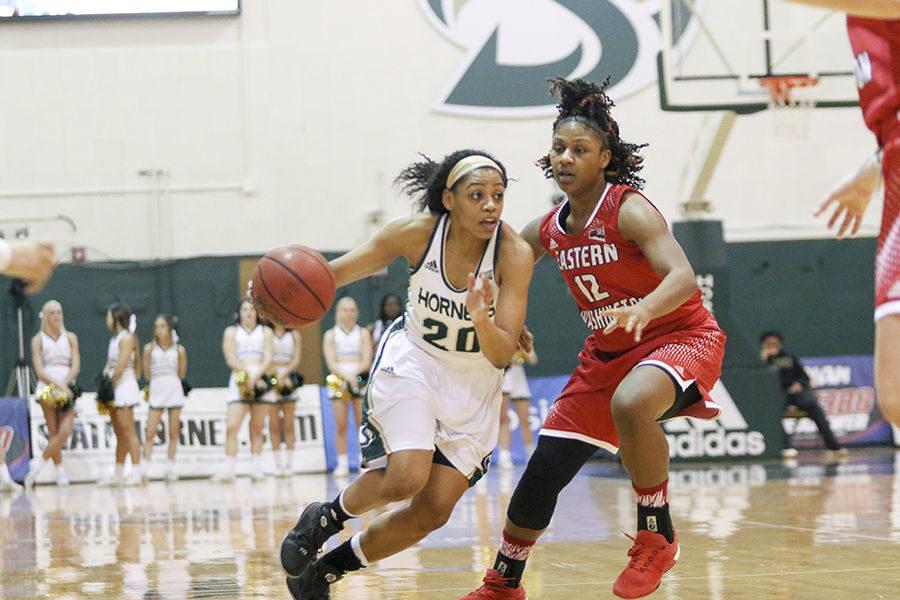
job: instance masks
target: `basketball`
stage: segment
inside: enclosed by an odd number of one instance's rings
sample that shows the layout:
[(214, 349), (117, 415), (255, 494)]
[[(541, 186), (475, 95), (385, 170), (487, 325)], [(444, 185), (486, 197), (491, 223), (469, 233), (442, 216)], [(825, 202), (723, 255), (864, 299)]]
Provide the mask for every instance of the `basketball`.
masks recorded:
[(301, 245), (289, 245), (270, 250), (258, 263), (252, 281), (251, 298), (261, 317), (290, 329), (296, 329), (321, 319), (331, 306), (335, 297), (335, 276), (326, 259), (317, 251)]

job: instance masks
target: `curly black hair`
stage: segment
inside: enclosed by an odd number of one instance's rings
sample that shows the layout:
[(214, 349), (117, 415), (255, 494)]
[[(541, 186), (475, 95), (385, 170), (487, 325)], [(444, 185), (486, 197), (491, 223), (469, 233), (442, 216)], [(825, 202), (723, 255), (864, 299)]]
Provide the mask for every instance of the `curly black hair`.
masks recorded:
[[(559, 97), (558, 115), (553, 124), (554, 133), (564, 121), (575, 120), (584, 124), (597, 133), (602, 139), (603, 146), (611, 151), (612, 157), (605, 171), (605, 180), (615, 183), (628, 185), (640, 190), (646, 181), (637, 175), (643, 167), (643, 157), (639, 153), (648, 144), (634, 144), (623, 141), (620, 137), (618, 123), (612, 118), (610, 111), (614, 103), (605, 92), (609, 85), (609, 77), (600, 85), (580, 79), (568, 80), (560, 78), (550, 80), (550, 95)], [(536, 165), (541, 168), (548, 179), (553, 177), (551, 163), (549, 155), (545, 155), (536, 161)]]
[[(469, 156), (476, 155), (484, 156), (495, 162), (501, 168), (501, 177), (505, 187), (508, 182), (506, 170), (502, 163), (489, 154), (483, 151), (468, 149), (454, 151), (438, 163), (421, 153), (423, 160), (409, 165), (395, 178), (394, 185), (414, 199), (418, 210), (423, 212), (427, 210), (434, 214), (442, 214), (448, 212), (443, 204), (442, 195), (446, 185), (449, 174), (457, 162)], [(454, 183), (454, 188), (460, 184), (466, 177)]]

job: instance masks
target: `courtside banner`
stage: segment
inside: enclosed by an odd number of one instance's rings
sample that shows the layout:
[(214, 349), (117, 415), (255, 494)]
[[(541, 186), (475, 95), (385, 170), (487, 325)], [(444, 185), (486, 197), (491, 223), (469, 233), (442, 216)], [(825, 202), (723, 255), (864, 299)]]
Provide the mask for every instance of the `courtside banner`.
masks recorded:
[[(768, 458), (780, 456), (782, 445), (780, 422), (783, 406), (773, 399), (780, 398), (776, 375), (767, 369), (732, 368), (723, 370), (723, 375), (711, 392), (712, 397), (723, 409), (722, 417), (715, 421), (702, 421), (684, 418), (667, 421), (663, 426), (669, 444), (670, 456), (673, 460), (686, 459), (713, 460), (737, 458)], [(548, 411), (568, 380), (568, 376), (528, 378), (529, 386), (532, 396), (530, 410), (530, 426), (536, 432), (547, 415)], [(511, 451), (514, 463), (522, 464), (526, 458), (519, 431), (520, 423), (510, 407)]]
[(0, 402), (0, 450), (5, 453), (7, 466), (13, 479), (19, 482), (23, 481), (27, 472), (29, 460), (29, 452), (28, 403), (24, 399), (15, 397), (1, 397)]
[[(818, 402), (827, 416), (830, 426), (842, 446), (863, 445), (890, 445), (892, 438), (891, 426), (883, 419), (877, 405), (874, 384), (874, 363), (872, 355), (801, 358)], [(810, 419), (785, 419), (783, 425), (792, 438), (793, 445), (798, 448), (820, 448), (824, 447), (816, 426)]]
[[(189, 395), (181, 416), (180, 443), (176, 460), (176, 473), (182, 477), (208, 477), (222, 470), (224, 464), (225, 424), (227, 388), (195, 388)], [(115, 459), (115, 436), (108, 416), (98, 414), (94, 394), (86, 393), (78, 400), (75, 429), (63, 451), (64, 466), (71, 481), (95, 481), (113, 472)], [(296, 405), (295, 426), (297, 442), (293, 458), (294, 472), (323, 472), (326, 468), (319, 386), (308, 385), (303, 387)], [(151, 479), (162, 478), (165, 468), (168, 427), (166, 414), (156, 437), (150, 472)], [(40, 406), (31, 401), (31, 434), (34, 455), (41, 453), (47, 444), (46, 426)], [(248, 415), (238, 435), (239, 447), (236, 474), (249, 474), (250, 466)], [(141, 444), (144, 438), (149, 406), (142, 402), (135, 410), (135, 426)], [(266, 437), (261, 464), (266, 473), (274, 472), (274, 459), (268, 439), (268, 426), (263, 430)], [(54, 470), (48, 466), (41, 473), (38, 482), (54, 482)]]

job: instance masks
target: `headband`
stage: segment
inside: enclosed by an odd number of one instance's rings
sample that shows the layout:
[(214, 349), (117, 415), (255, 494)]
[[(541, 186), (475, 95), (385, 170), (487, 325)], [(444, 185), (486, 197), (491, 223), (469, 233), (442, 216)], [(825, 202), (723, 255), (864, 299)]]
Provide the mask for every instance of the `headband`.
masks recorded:
[(462, 177), (480, 168), (491, 168), (496, 170), (502, 175), (503, 171), (494, 161), (487, 157), (482, 155), (470, 155), (457, 162), (451, 170), (447, 178), (446, 189), (450, 190)]

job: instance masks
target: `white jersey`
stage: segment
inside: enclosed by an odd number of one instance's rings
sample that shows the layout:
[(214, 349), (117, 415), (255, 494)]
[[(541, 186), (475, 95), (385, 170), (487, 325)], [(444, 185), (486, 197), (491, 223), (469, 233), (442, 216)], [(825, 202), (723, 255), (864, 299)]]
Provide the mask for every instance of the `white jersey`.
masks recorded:
[(151, 380), (161, 377), (173, 377), (178, 378), (179, 358), (178, 345), (173, 343), (169, 348), (164, 348), (154, 342), (151, 354)]
[(252, 330), (248, 332), (242, 325), (238, 324), (234, 326), (235, 332), (235, 353), (238, 360), (242, 362), (248, 362), (259, 363), (263, 361), (264, 357), (264, 326), (258, 325)]
[[(110, 369), (114, 369), (118, 366), (120, 357), (119, 354), (119, 344), (122, 339), (130, 334), (130, 332), (123, 329), (115, 336), (110, 340), (108, 348), (108, 361)], [(129, 358), (126, 370), (135, 368), (135, 354), (133, 351)]]
[(283, 336), (273, 335), (273, 362), (276, 366), (283, 365), (287, 365), (293, 362), (295, 351), (294, 337), (291, 331), (286, 331)]
[(335, 359), (339, 362), (354, 362), (361, 363), (363, 356), (361, 326), (355, 325), (349, 332), (345, 332), (340, 326), (335, 325), (333, 329), (333, 335), (335, 350)]
[[(414, 343), (439, 358), (460, 361), (477, 360), (487, 362), (480, 350), (475, 328), (471, 321), (465, 304), (467, 289), (456, 289), (447, 280), (444, 264), (444, 249), (449, 229), (449, 215), (445, 214), (438, 219), (425, 254), (417, 267), (410, 272), (405, 324), (407, 334)], [(491, 282), (493, 297), (490, 313), (493, 317), (498, 288), (493, 282), (499, 248), (501, 221), (486, 246), (475, 271), (476, 278), (485, 273)]]

